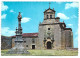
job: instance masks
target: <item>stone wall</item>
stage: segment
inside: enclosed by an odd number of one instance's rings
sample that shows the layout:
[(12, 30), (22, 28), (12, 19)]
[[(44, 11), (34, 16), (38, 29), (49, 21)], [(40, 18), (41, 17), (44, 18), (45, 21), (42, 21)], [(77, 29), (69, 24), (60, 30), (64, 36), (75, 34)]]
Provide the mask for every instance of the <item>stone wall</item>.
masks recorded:
[(45, 20), (41, 23), (43, 24), (47, 24), (56, 23), (56, 20), (54, 19), (49, 19)]
[[(34, 38), (30, 37), (25, 37), (21, 38), (24, 40), (24, 47), (27, 49), (32, 49), (32, 45), (35, 45), (35, 49), (37, 49), (37, 39), (39, 38), (33, 37)], [(15, 39), (16, 38), (12, 38), (12, 47), (16, 46), (15, 45), (15, 41), (14, 43)], [(35, 41), (33, 44), (32, 39), (36, 40)]]
[[(50, 25), (43, 25), (39, 26), (39, 46), (41, 49), (45, 49), (44, 45), (44, 41), (43, 43), (45, 37), (47, 41), (47, 38), (50, 37), (50, 39), (55, 41), (53, 42), (52, 46), (52, 50), (53, 49), (57, 48), (55, 49), (60, 48), (61, 48), (61, 30), (59, 24), (52, 25), (48, 24)], [(50, 35), (49, 37), (48, 34), (49, 32), (50, 34)], [(50, 30), (47, 29), (50, 28)]]
[(56, 49), (60, 49), (61, 47), (61, 29), (59, 25), (60, 24), (55, 24), (57, 25), (54, 25), (53, 29), (54, 27), (54, 46), (55, 44), (54, 48)]
[(66, 44), (65, 35), (65, 33), (66, 35), (65, 30), (62, 29), (61, 32), (61, 49), (65, 49), (66, 48)]
[(44, 49), (44, 41), (43, 43), (44, 37), (45, 30), (44, 26), (39, 26), (39, 32), (38, 37), (39, 37), (38, 41), (39, 39), (38, 43), (39, 41), (38, 48), (39, 49)]
[(72, 36), (73, 38), (72, 31), (68, 30), (65, 30), (65, 34), (66, 44), (66, 49), (69, 48), (73, 48), (73, 41)]
[(11, 37), (1, 36), (1, 47), (2, 51), (4, 49), (10, 49), (12, 46), (11, 42), (12, 43)]

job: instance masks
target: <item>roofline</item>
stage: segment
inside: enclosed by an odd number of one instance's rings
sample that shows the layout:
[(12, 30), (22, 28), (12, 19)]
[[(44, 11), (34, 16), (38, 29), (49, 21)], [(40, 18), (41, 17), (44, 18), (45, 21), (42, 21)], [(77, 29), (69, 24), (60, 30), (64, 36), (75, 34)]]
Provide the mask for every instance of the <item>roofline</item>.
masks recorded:
[[(39, 34), (37, 33), (24, 33), (23, 32), (22, 37), (29, 37), (27, 38), (32, 37), (39, 37), (37, 36), (25, 36), (27, 35), (23, 36), (23, 34)], [(16, 34), (15, 36), (11, 36), (11, 38), (16, 38)]]
[(56, 11), (50, 8), (49, 8), (42, 13), (44, 13), (48, 10), (50, 9), (51, 10), (55, 12), (56, 12)]
[(72, 32), (72, 29), (70, 28), (64, 28), (64, 30), (71, 30)]
[[(22, 36), (22, 38), (37, 38), (39, 36)], [(15, 37), (17, 36), (13, 37), (11, 38), (17, 38)]]
[(63, 23), (57, 23), (45, 24), (38, 24), (41, 25), (50, 25), (61, 24), (66, 24), (62, 22)]

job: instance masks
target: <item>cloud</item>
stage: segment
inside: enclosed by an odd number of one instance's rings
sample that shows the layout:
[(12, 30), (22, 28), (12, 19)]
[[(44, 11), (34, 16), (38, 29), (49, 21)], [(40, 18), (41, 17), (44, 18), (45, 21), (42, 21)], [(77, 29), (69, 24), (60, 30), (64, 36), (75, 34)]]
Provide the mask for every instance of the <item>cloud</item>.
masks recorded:
[(6, 4), (5, 6), (3, 2), (1, 2), (1, 11), (4, 11), (8, 9), (8, 6)]
[(1, 34), (5, 36), (11, 36), (15, 35), (15, 31), (9, 29), (11, 28), (7, 27), (2, 27), (1, 30)]
[(77, 16), (76, 15), (72, 15), (71, 18), (77, 18)]
[(57, 13), (57, 17), (61, 17), (60, 18), (65, 20), (70, 18), (65, 15), (66, 14), (61, 13)]
[(67, 24), (67, 26), (72, 27), (74, 25), (72, 24)]
[(25, 23), (31, 20), (29, 19), (31, 18), (24, 17), (20, 20), (22, 20), (21, 23)]
[(10, 12), (15, 12), (12, 10), (10, 10)]
[(17, 13), (15, 11), (11, 9), (10, 12), (13, 13)]
[(79, 3), (75, 2), (71, 3), (66, 3), (65, 5), (65, 9), (68, 9), (73, 7), (74, 8), (78, 8), (79, 7)]
[(5, 19), (7, 15), (8, 14), (3, 14), (2, 16), (1, 14), (1, 19)]

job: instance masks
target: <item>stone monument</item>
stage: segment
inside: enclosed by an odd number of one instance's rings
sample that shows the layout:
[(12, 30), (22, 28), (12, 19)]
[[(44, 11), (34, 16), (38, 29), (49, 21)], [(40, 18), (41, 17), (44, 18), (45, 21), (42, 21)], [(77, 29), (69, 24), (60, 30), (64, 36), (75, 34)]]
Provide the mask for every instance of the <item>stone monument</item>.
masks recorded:
[(22, 38), (22, 32), (21, 21), (22, 17), (19, 11), (18, 20), (18, 30), (16, 27), (16, 32), (14, 33), (16, 33), (15, 46), (8, 51), (9, 54), (28, 54), (29, 53), (25, 47), (24, 46), (24, 40)]

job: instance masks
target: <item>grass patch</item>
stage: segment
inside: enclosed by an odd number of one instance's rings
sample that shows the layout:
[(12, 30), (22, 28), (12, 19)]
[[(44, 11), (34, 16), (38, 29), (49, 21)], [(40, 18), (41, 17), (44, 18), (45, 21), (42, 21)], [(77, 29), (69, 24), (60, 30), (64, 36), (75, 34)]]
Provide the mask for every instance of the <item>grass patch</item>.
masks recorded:
[(7, 50), (1, 50), (1, 55), (4, 56), (77, 56), (78, 54), (78, 50), (27, 50), (31, 53), (29, 54), (7, 54), (5, 53), (9, 51)]

